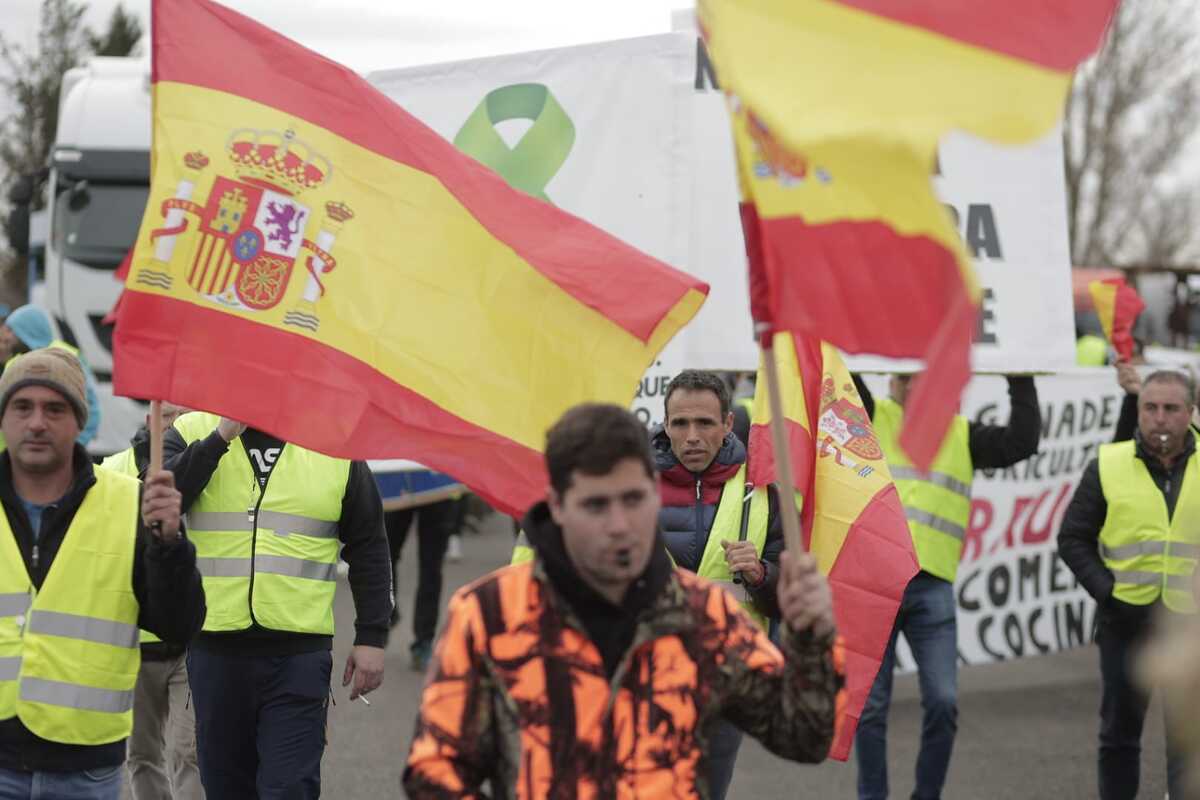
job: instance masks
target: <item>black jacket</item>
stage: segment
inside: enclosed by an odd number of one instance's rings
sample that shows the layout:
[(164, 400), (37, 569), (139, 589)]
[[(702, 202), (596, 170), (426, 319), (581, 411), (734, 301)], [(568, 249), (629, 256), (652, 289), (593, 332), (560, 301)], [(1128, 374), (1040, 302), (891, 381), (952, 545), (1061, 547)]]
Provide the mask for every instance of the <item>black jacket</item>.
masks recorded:
[(542, 560), (547, 576), (555, 589), (577, 615), (602, 657), (607, 677), (611, 679), (634, 638), (639, 614), (644, 610), (650, 608), (669, 580), (673, 568), (659, 532), (650, 562), (641, 577), (631, 585), (619, 606), (615, 605), (581, 580), (565, 549), (561, 529), (552, 521), (546, 502), (541, 502), (531, 508), (524, 519), (522, 527), (531, 545)]
[[(158, 642), (145, 642), (141, 644), (141, 653), (143, 661), (163, 661), (178, 658), (186, 652), (187, 643), (160, 641)], [(135, 464), (140, 477), (144, 479), (149, 460), (149, 432), (143, 424), (135, 434), (131, 442)]]
[[(1099, 462), (1097, 458), (1089, 462), (1066, 510), (1058, 536), (1058, 548), (1061, 557), (1088, 593), (1103, 607), (1109, 605), (1115, 582), (1111, 571), (1104, 563), (1099, 551), (1099, 536), (1107, 515), (1107, 504), (1100, 481)], [(1188, 461), (1195, 450), (1194, 437), (1186, 437), (1183, 452), (1168, 471), (1145, 447), (1139, 434), (1135, 434), (1136, 454), (1146, 465), (1167, 506), (1168, 518), (1172, 517)]]
[[(1007, 425), (986, 424), (976, 421), (969, 421), (969, 449), (974, 469), (997, 469), (1011, 466), (1037, 453), (1041, 429), (1041, 419), (1035, 382), (1031, 376), (1007, 376), (1008, 390), (1010, 401), (1010, 417)], [(874, 419), (874, 403), (872, 394), (858, 375), (853, 375), (854, 381), (868, 415)]]
[[(144, 528), (139, 512), (132, 577), (133, 590), (140, 605), (138, 625), (169, 642), (186, 643), (201, 629), (206, 611), (205, 599), (196, 563), (195, 548), (184, 536), (166, 545)], [(41, 586), (52, 565), (60, 546), (88, 490), (96, 483), (94, 468), (85, 449), (77, 444), (74, 451), (75, 476), (71, 488), (58, 503), (48, 506), (43, 514), (34, 563), (34, 536), (27, 514), (13, 487), (10, 454), (0, 454), (0, 501), (35, 588)], [(15, 717), (0, 722), (0, 767), (28, 771), (71, 771), (120, 765), (125, 759), (125, 740), (98, 746), (65, 745), (38, 738)]]
[[(386, 647), (392, 603), (392, 574), (381, 499), (373, 476), (365, 462), (352, 461), (337, 529), (342, 545), (341, 558), (349, 564), (349, 580), (356, 611), (355, 645)], [(173, 426), (164, 432), (164, 465), (174, 473), (185, 513), (200, 495), (230, 447), (216, 431), (188, 446)], [(332, 649), (332, 636), (267, 630), (255, 624), (247, 630), (229, 633), (200, 633), (193, 646), (247, 655), (285, 655)]]

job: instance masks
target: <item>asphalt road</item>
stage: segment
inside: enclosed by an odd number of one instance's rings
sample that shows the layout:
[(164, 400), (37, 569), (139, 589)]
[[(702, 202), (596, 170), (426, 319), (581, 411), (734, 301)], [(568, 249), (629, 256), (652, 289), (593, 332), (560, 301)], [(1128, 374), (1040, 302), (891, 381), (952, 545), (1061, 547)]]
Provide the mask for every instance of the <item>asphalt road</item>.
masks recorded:
[[(995, 800), (1001, 798), (1070, 800), (1096, 797), (1095, 756), (1099, 702), (1098, 654), (1092, 646), (1057, 655), (962, 669), (960, 676), (960, 727), (944, 797), (948, 800)], [(410, 741), (423, 677), (410, 669), (408, 656), (412, 594), (415, 587), (415, 539), (410, 536), (399, 572), (404, 618), (389, 644), (384, 686), (370, 695), (371, 705), (347, 701), (348, 690), (335, 687), (336, 706), (331, 709), (329, 741), (323, 765), (323, 795), (337, 800), (400, 797), (399, 778)], [(818, 766), (785, 763), (748, 738), (743, 745), (729, 797), (758, 799), (855, 798), (856, 769), (853, 763), (828, 762)], [(897, 678), (890, 723), (889, 762), (893, 798), (910, 796), (920, 725), (920, 704), (914, 675)], [(444, 601), (453, 589), (506, 562), (512, 540), (507, 518), (490, 519), (482, 534), (463, 534), (464, 559), (446, 564)], [(1161, 711), (1156, 704), (1148, 718), (1143, 757), (1142, 798), (1161, 799), (1165, 794), (1165, 761)], [(352, 640), (353, 606), (344, 577), (338, 591), (334, 674), (339, 676)]]

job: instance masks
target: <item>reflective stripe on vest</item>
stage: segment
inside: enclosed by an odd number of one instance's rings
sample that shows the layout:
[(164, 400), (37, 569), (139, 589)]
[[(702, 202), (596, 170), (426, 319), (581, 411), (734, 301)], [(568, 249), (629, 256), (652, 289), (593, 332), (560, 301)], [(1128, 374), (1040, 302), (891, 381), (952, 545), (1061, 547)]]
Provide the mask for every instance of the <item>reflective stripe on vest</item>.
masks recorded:
[(16, 717), (37, 736), (53, 742), (92, 746), (127, 739), (132, 729), (133, 692), (140, 663), (137, 622), (139, 607), (132, 584), (140, 485), (136, 480), (108, 469), (96, 469), (96, 479), (75, 514), (40, 589), (35, 592), (6, 519), (0, 514), (0, 720)]
[(1135, 441), (1102, 445), (1099, 452), (1100, 481), (1107, 505), (1106, 518), (1100, 532), (1100, 554), (1115, 579), (1113, 597), (1133, 605), (1150, 605), (1161, 597), (1168, 608), (1179, 613), (1195, 613), (1196, 607), (1192, 591), (1192, 581), (1200, 550), (1200, 453), (1193, 453), (1186, 465), (1174, 512), (1169, 519), (1165, 497), (1155, 483), (1145, 463), (1137, 456)]
[[(349, 460), (331, 458), (288, 443), (282, 447), (263, 494), (240, 438), (234, 440), (186, 516), (189, 537), (197, 548), (198, 564), (209, 605), (204, 631), (234, 631), (247, 629), (255, 622), (268, 629), (304, 633), (333, 634), (333, 604), (339, 548), (338, 523), (350, 469)], [(173, 424), (188, 444), (205, 438), (218, 426), (219, 418), (211, 414), (190, 413), (177, 418)]]
[[(756, 552), (761, 558), (765, 544), (769, 519), (768, 491), (766, 487), (748, 487), (745, 482), (746, 465), (742, 464), (737, 473), (724, 484), (721, 496), (706, 543), (697, 574), (726, 588), (741, 604), (744, 610), (766, 631), (769, 621), (755, 606), (745, 586), (734, 584), (732, 574), (725, 559), (722, 541), (739, 541), (744, 504), (749, 503), (749, 513), (746, 540), (754, 544)], [(752, 493), (746, 494), (746, 488), (752, 488)]]
[(969, 448), (969, 423), (962, 415), (955, 418), (929, 471), (924, 473), (914, 467), (898, 444), (899, 436), (903, 423), (903, 407), (888, 397), (876, 400), (873, 420), (875, 429), (906, 513), (921, 569), (931, 574), (951, 582), (955, 580), (971, 509), (971, 488), (974, 470)]

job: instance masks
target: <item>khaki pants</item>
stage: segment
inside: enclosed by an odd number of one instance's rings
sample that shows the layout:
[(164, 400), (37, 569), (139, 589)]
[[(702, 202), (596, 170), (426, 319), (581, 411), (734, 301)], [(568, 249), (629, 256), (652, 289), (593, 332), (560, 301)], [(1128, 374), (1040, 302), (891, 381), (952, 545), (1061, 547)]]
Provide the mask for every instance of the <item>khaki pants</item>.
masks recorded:
[(132, 733), (129, 739), (127, 764), (129, 780), (127, 787), (133, 800), (203, 800), (204, 796), (197, 765), (194, 714), (191, 708), (185, 655), (173, 659), (142, 662), (135, 690)]

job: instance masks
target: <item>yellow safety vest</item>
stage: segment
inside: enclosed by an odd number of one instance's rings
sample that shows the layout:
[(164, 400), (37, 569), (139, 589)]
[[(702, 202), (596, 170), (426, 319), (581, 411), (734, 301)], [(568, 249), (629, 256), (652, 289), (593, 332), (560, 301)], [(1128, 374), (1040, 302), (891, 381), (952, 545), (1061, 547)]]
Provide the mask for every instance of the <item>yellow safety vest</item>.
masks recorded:
[(139, 471), (136, 465), (136, 461), (132, 446), (123, 451), (114, 454), (107, 457), (102, 461), (100, 466), (106, 469), (135, 478), (139, 478)]
[(876, 400), (873, 423), (907, 517), (921, 570), (950, 582), (955, 580), (971, 509), (971, 487), (974, 471), (969, 445), (969, 422), (964, 416), (956, 416), (929, 471), (924, 473), (916, 469), (900, 447), (898, 441), (904, 413), (903, 407), (890, 398)]
[(1078, 366), (1103, 366), (1107, 364), (1108, 354), (1108, 346), (1106, 340), (1094, 335), (1084, 335), (1077, 340), (1076, 355), (1076, 362)]
[(1115, 577), (1114, 598), (1135, 605), (1151, 605), (1161, 596), (1168, 609), (1182, 613), (1197, 613), (1191, 584), (1200, 553), (1200, 454), (1194, 453), (1189, 459), (1174, 511), (1169, 519), (1165, 498), (1154, 482), (1145, 463), (1136, 454), (1136, 442), (1132, 441), (1102, 445), (1099, 451), (1099, 473), (1107, 508), (1106, 518), (1099, 535), (1101, 556)]
[(529, 541), (527, 536), (523, 529), (518, 531), (510, 561), (510, 565), (517, 565), (533, 561), (535, 556), (535, 552)]
[[(139, 477), (140, 472), (137, 467), (133, 448), (131, 447), (125, 450), (107, 457), (99, 464), (102, 468), (135, 478)], [(146, 630), (142, 629), (139, 633), (139, 639), (141, 643), (158, 643), (163, 640)]]
[(132, 584), (139, 501), (139, 482), (110, 471), (96, 470), (96, 483), (89, 489), (71, 523), (40, 590), (35, 590), (5, 515), (0, 513), (0, 720), (17, 716), (30, 731), (45, 740), (74, 745), (100, 745), (128, 738), (132, 729), (133, 692), (140, 665), (137, 622), (140, 608)]
[[(207, 632), (243, 631), (255, 623), (271, 630), (332, 635), (334, 631), (333, 605), (339, 549), (338, 527), (351, 461), (328, 457), (291, 444), (284, 445), (263, 493), (240, 438), (233, 440), (205, 488), (186, 513), (187, 532), (197, 551), (197, 562), (206, 595), (208, 611), (203, 630)], [(187, 443), (206, 438), (218, 425), (219, 417), (195, 411), (177, 418), (173, 424)]]
[[(745, 586), (733, 583), (733, 576), (725, 559), (722, 541), (738, 542), (744, 513), (748, 513), (746, 540), (754, 544), (757, 554), (761, 558), (765, 544), (769, 519), (769, 501), (767, 487), (751, 487), (745, 483), (746, 467), (743, 463), (736, 474), (724, 484), (721, 496), (697, 573), (698, 575), (722, 586), (739, 600), (744, 610), (766, 631), (769, 619), (757, 609)], [(746, 488), (753, 488), (747, 496)]]

